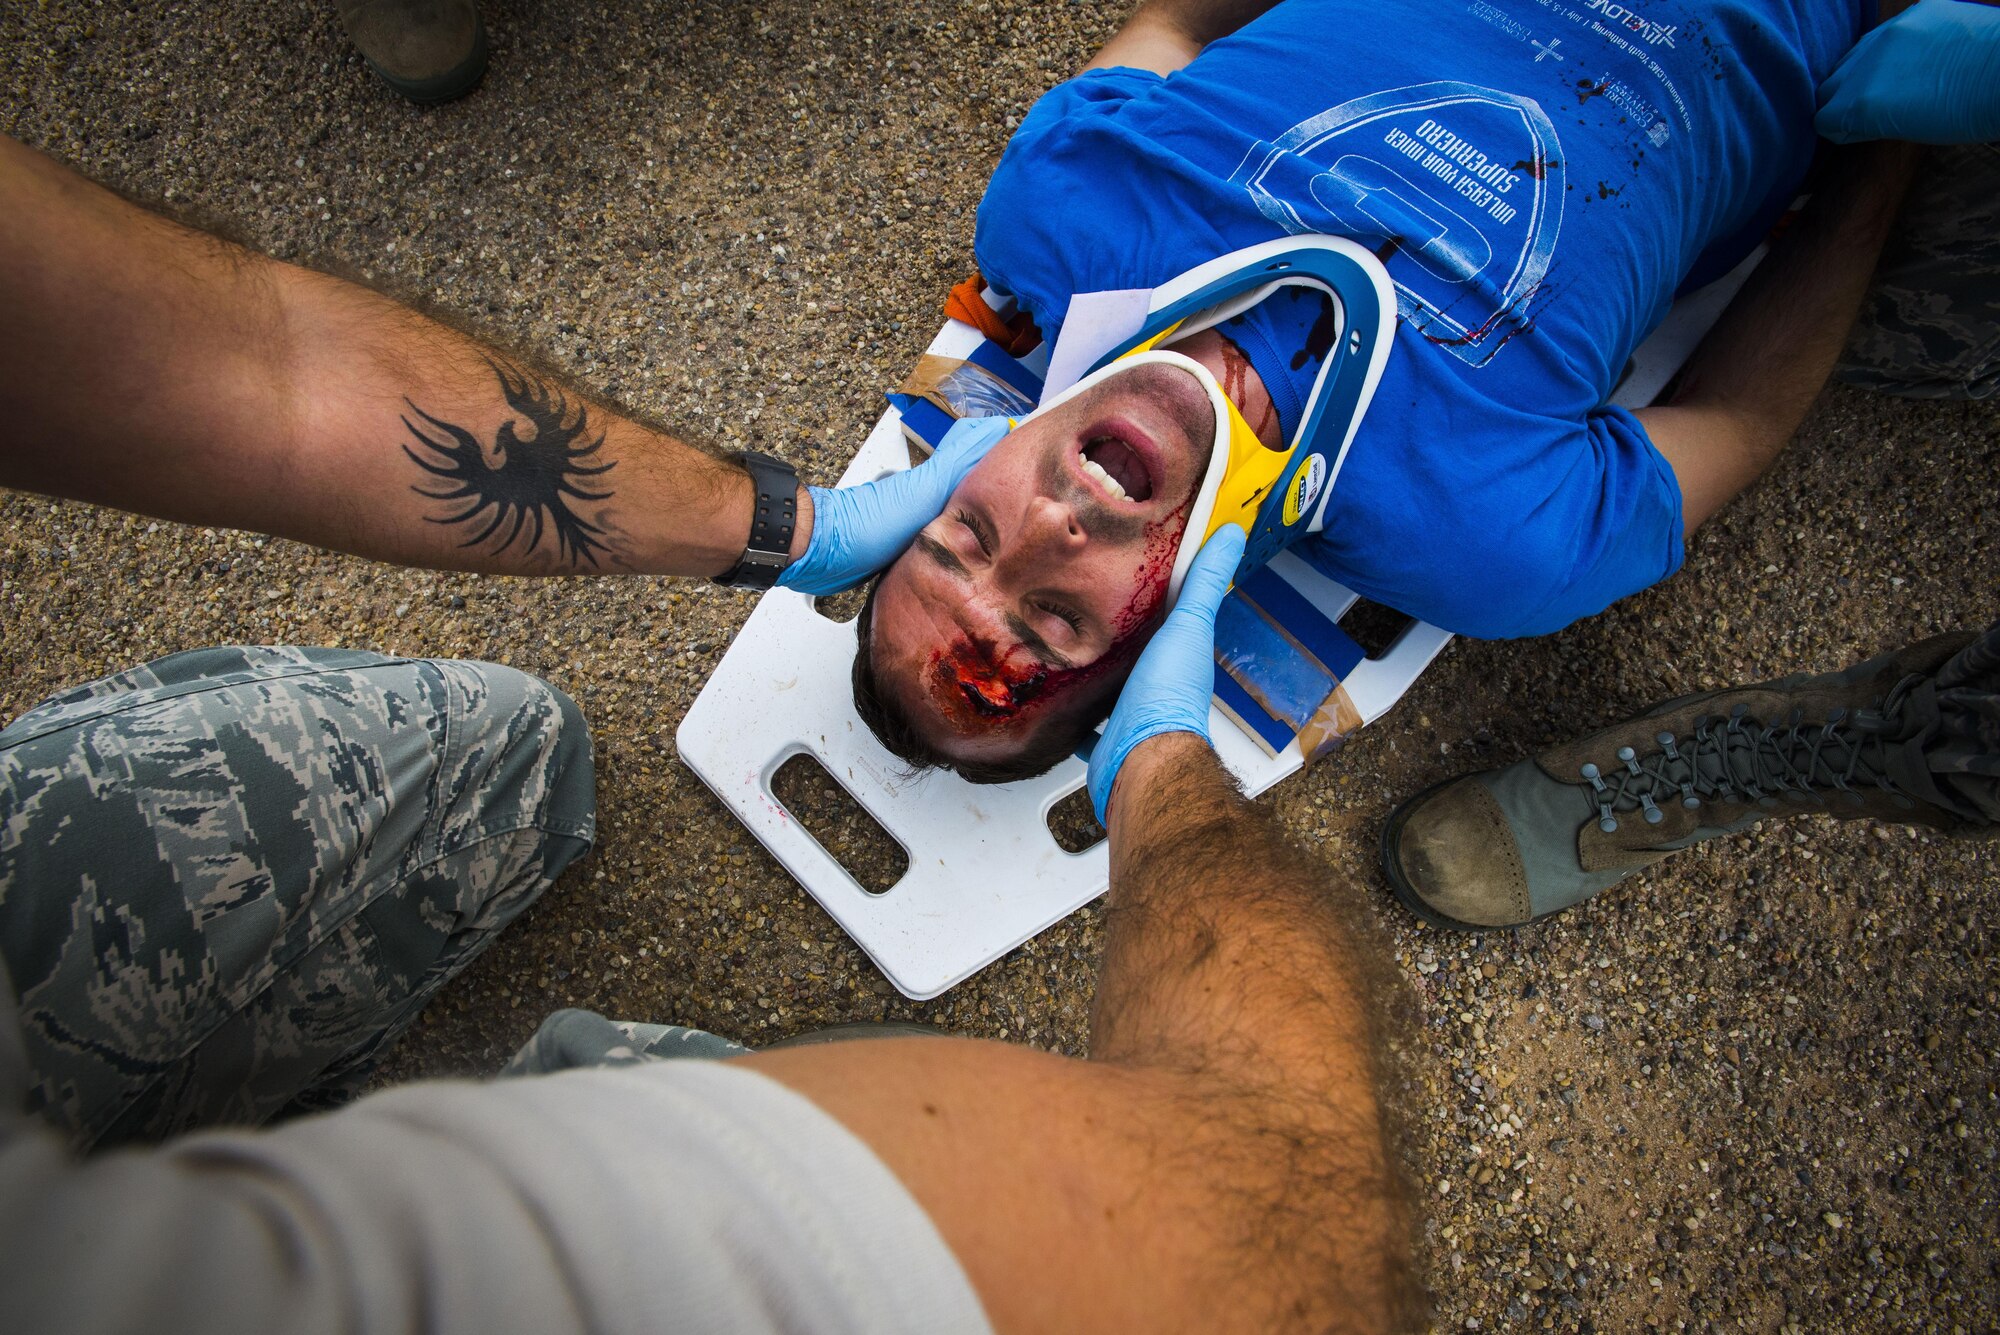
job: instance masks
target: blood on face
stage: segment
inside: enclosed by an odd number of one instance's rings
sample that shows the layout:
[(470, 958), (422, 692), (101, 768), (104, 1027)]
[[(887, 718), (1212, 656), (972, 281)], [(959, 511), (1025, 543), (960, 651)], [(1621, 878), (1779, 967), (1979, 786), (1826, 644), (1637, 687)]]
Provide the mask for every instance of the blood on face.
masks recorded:
[(1093, 662), (1070, 668), (1051, 667), (1020, 642), (1005, 644), (961, 633), (948, 645), (933, 652), (927, 670), (933, 696), (950, 725), (961, 734), (984, 732), (1041, 713), (1073, 697), (1076, 691), (1128, 666), (1136, 657), (1153, 625), (1160, 619), (1186, 513), (1148, 525), (1131, 595), (1112, 620), (1112, 645)]

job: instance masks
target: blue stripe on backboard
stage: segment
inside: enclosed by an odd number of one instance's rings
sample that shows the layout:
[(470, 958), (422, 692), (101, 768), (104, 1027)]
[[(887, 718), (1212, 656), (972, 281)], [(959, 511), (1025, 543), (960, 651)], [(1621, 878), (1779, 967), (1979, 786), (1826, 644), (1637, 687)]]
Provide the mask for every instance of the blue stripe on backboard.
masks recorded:
[(981, 341), (966, 360), (990, 372), (1024, 394), (1031, 403), (1039, 401), (1043, 387), (1043, 381), (991, 340)]
[(1339, 682), (1311, 655), (1302, 652), (1239, 590), (1224, 600), (1216, 613), (1216, 661), (1261, 704), (1267, 714), (1297, 731), (1310, 721)]
[(905, 428), (934, 449), (957, 420), (925, 398), (901, 394), (891, 394), (886, 396), (899, 411)]
[(1293, 729), (1274, 719), (1225, 671), (1218, 667), (1214, 675), (1214, 694), (1244, 723), (1255, 730), (1274, 754), (1283, 751), (1297, 736)]
[[(1214, 671), (1214, 693), (1242, 722), (1256, 731), (1274, 753), (1281, 751), (1295, 739), (1296, 730), (1271, 717), (1219, 664)], [(1091, 731), (1073, 754), (1087, 765), (1097, 744), (1102, 740), (1102, 729)]]
[(1236, 684), (1236, 678), (1216, 667), (1216, 697), (1235, 715), (1254, 730), (1274, 754), (1291, 744), (1297, 733), (1264, 711), (1264, 706), (1250, 696), (1250, 692)]
[(1345, 679), (1366, 655), (1360, 646), (1312, 603), (1281, 577), (1265, 566), (1240, 583), (1239, 588), (1280, 626), (1309, 651), (1338, 679)]

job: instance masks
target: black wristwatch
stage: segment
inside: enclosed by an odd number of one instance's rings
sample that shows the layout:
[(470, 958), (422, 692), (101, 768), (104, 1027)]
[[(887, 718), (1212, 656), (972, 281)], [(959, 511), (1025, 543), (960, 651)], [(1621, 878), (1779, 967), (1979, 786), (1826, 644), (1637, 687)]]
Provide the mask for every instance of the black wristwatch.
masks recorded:
[(717, 585), (762, 590), (772, 589), (780, 573), (791, 563), (790, 550), (797, 520), (797, 471), (788, 463), (764, 454), (746, 451), (735, 456), (750, 475), (757, 490), (749, 536), (743, 555), (730, 569), (712, 580)]

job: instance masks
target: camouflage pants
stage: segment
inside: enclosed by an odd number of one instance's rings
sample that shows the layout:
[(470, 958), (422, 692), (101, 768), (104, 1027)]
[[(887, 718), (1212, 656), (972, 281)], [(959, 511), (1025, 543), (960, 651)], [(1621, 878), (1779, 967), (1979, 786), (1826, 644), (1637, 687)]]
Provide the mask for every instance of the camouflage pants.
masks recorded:
[(1932, 680), (1938, 704), (1939, 730), (1923, 747), (1928, 770), (1950, 807), (1966, 819), (2000, 826), (2000, 622), (1994, 624), (1940, 667)]
[(546, 1074), (579, 1067), (633, 1065), (669, 1058), (727, 1058), (751, 1052), (748, 1046), (706, 1031), (679, 1026), (611, 1020), (595, 1012), (569, 1008), (551, 1014), (501, 1072), (507, 1076)]
[(0, 732), (0, 956), (14, 988), (31, 1077), (31, 1109), (69, 1132), (78, 1147), (164, 1136), (199, 1124), (258, 1122), (287, 1107), (321, 1107), (348, 1097), (427, 999), (591, 844), (595, 821), (589, 734), (572, 701), (516, 669), (474, 662), (393, 659), (344, 649), (226, 648), (183, 653), (52, 697)]
[(2000, 395), (2000, 143), (1933, 149), (1908, 198), (1896, 234), (1891, 237), (1838, 370), (1839, 379), (1853, 385), (1907, 397), (1979, 400)]
[[(581, 1067), (624, 1066), (677, 1058), (725, 1059), (753, 1052), (753, 1048), (707, 1031), (680, 1026), (611, 1020), (594, 1012), (569, 1008), (553, 1013), (501, 1071), (503, 1076), (539, 1075)], [(868, 1039), (938, 1036), (942, 1031), (930, 1026), (905, 1022), (854, 1022), (800, 1034), (766, 1045), (765, 1050)]]

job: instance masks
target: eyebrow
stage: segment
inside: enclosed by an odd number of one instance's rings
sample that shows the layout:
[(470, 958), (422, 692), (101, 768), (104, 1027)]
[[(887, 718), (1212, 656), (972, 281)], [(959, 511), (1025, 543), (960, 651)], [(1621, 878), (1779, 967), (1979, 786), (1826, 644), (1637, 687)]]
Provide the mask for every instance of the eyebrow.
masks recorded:
[(1052, 646), (1015, 613), (1008, 612), (1004, 619), (1009, 628), (1036, 656), (1045, 666), (1067, 670), (1074, 666), (1073, 661)]
[(959, 579), (969, 580), (971, 574), (959, 557), (946, 546), (926, 533), (920, 532), (914, 540), (916, 545), (937, 564)]
[[(1017, 614), (1010, 612), (1003, 617), (1009, 629), (1045, 666), (1065, 670), (1074, 667), (1074, 661), (1053, 647)], [(914, 540), (916, 546), (935, 563), (957, 579), (969, 581), (970, 573), (960, 558), (946, 546), (929, 535), (920, 532)]]

